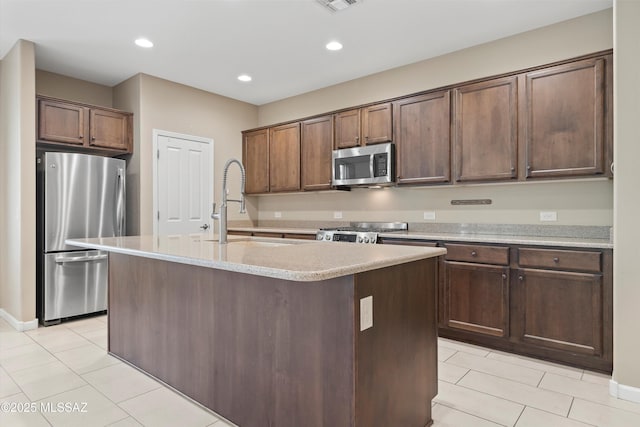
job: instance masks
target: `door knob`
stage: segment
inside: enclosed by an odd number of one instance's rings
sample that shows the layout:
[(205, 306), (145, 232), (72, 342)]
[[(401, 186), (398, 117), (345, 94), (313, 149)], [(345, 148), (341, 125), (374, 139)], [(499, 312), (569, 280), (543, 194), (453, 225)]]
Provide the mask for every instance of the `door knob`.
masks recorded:
[(210, 227), (209, 226), (208, 224), (203, 224), (205, 225), (200, 226), (201, 229), (206, 230)]

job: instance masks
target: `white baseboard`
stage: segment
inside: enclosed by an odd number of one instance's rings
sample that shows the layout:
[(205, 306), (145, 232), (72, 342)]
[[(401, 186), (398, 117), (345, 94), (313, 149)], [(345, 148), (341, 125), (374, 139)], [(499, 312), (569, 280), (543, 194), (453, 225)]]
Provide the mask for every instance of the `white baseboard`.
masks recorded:
[(6, 321), (15, 329), (20, 332), (36, 329), (38, 328), (38, 318), (26, 322), (18, 320), (9, 313), (3, 309), (0, 309), (0, 317)]
[(616, 380), (611, 379), (609, 383), (609, 392), (611, 396), (621, 399), (633, 402), (640, 403), (640, 388), (619, 384)]

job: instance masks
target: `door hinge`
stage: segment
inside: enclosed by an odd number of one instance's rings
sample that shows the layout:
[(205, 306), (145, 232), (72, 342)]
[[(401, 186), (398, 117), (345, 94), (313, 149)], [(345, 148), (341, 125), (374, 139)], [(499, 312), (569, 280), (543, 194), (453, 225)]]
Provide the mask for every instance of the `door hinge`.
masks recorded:
[(161, 212), (157, 211), (157, 219), (160, 220), (160, 213)]
[(160, 151), (158, 148), (157, 153), (157, 159), (159, 159), (160, 155)]

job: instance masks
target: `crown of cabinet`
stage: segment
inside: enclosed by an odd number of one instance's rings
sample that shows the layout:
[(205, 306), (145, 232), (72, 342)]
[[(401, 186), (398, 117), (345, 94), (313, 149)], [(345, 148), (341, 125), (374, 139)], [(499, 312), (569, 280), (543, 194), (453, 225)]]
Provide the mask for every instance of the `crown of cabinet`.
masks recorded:
[(40, 147), (65, 148), (90, 153), (114, 156), (133, 153), (133, 114), (115, 109), (85, 104), (48, 97), (39, 96), (36, 98), (37, 104), (37, 142)]

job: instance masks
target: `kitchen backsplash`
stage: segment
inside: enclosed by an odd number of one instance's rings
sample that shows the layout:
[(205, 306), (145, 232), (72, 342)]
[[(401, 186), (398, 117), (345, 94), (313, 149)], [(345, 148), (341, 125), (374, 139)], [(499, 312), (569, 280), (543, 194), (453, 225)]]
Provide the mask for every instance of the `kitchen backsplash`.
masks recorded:
[[(430, 224), (523, 224), (553, 226), (595, 226), (610, 227), (613, 223), (613, 202), (612, 179), (592, 179), (563, 182), (546, 182), (425, 187), (376, 189), (360, 188), (349, 191), (339, 191), (266, 195), (249, 197), (255, 209), (250, 218), (254, 225), (264, 225), (279, 221), (308, 222), (316, 224), (357, 221), (402, 221), (426, 226)], [(451, 200), (471, 200), (486, 199), (492, 203), (487, 205), (452, 205)], [(555, 219), (555, 221), (542, 221), (541, 217)]]

